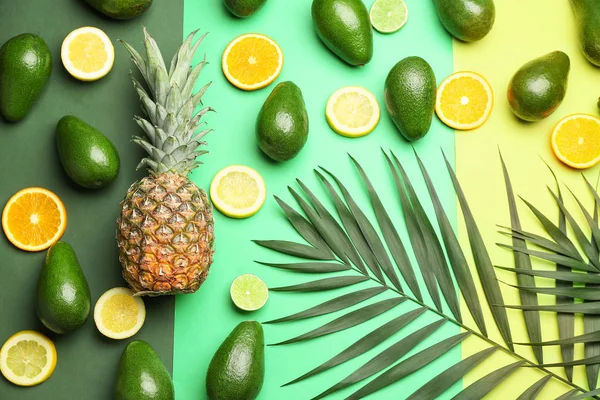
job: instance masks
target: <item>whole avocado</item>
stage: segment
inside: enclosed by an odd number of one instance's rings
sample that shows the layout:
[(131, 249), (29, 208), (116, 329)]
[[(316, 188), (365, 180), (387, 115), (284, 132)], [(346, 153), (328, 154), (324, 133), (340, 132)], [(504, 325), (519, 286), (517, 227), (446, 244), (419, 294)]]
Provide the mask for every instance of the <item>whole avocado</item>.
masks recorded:
[(107, 16), (114, 19), (125, 20), (134, 18), (146, 11), (152, 4), (152, 0), (83, 0), (88, 4), (98, 11)]
[(155, 350), (146, 342), (135, 340), (129, 343), (124, 350), (121, 357), (118, 368), (114, 400), (174, 400), (175, 398), (173, 382), (167, 370)]
[(263, 7), (267, 0), (223, 0), (223, 3), (230, 13), (237, 17), (241, 18), (245, 18), (250, 16), (259, 10)]
[(600, 66), (600, 3), (596, 0), (570, 0), (573, 10), (576, 22), (580, 47), (588, 61), (596, 66)]
[(353, 66), (361, 66), (367, 64), (373, 57), (373, 34), (368, 10), (362, 0), (313, 0), (312, 7), (312, 17), (317, 34), (324, 44), (335, 54), (347, 63)]
[(113, 143), (99, 131), (75, 116), (66, 116), (59, 120), (56, 130), (56, 140), (60, 160), (67, 175), (76, 183), (83, 187), (93, 189), (105, 187), (116, 179), (120, 169), (120, 159), (117, 151)]
[(434, 0), (435, 9), (442, 24), (449, 33), (456, 38), (462, 41), (469, 42), (478, 41), (487, 35), (492, 29), (495, 19), (495, 6), (493, 0)]
[(260, 392), (264, 379), (264, 334), (261, 324), (255, 321), (246, 321), (239, 324), (223, 342), (215, 354), (209, 366), (206, 378), (207, 395), (210, 400), (254, 400)]
[(89, 286), (73, 249), (70, 245), (64, 242), (57, 242), (48, 250), (44, 265), (41, 270), (38, 282), (36, 305), (38, 317), (47, 328), (56, 333), (63, 334), (78, 328), (84, 324), (89, 316), (91, 305), (91, 299)]
[(259, 112), (256, 125), (256, 135), (259, 146), (264, 153), (275, 161), (287, 161), (296, 156), (304, 146), (308, 138), (309, 126), (308, 116), (300, 88), (292, 82), (281, 82), (274, 88)]
[(515, 74), (509, 83), (507, 97), (512, 110), (516, 116), (525, 121), (538, 121), (551, 115), (559, 106), (563, 100), (567, 91), (568, 77), (570, 69), (570, 59), (564, 52), (556, 51), (535, 59), (523, 65)]
[(0, 49), (0, 112), (7, 121), (14, 122), (22, 120), (29, 112), (41, 94), (51, 74), (52, 60), (50, 50), (42, 38), (33, 34), (27, 33), (11, 38)]
[(397, 63), (390, 71), (385, 82), (384, 94), (386, 107), (396, 127), (407, 140), (412, 141), (420, 139), (426, 135), (430, 128), (433, 117), (436, 95), (436, 78), (430, 65), (423, 58), (412, 56), (404, 59)]

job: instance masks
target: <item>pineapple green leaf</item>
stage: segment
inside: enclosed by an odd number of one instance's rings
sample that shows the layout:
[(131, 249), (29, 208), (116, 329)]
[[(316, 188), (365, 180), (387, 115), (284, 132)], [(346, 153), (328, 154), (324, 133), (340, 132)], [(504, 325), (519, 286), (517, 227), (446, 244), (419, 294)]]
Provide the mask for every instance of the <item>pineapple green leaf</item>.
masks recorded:
[(136, 49), (123, 40), (118, 41), (122, 43), (129, 53), (133, 62), (142, 75), (145, 81), (148, 82), (146, 61), (145, 60)]
[(337, 223), (329, 213), (325, 214), (325, 216), (321, 216), (317, 210), (316, 210), (293, 189), (289, 186), (288, 189), (301, 208), (307, 216), (309, 220), (313, 225), (329, 247), (342, 262), (350, 265), (350, 260), (348, 259), (343, 243), (343, 232), (340, 233), (337, 228), (341, 229)]
[(265, 324), (275, 323), (279, 323), (304, 319), (327, 314), (342, 310), (360, 303), (382, 293), (388, 289), (381, 286), (363, 289), (342, 295), (313, 307), (308, 309), (288, 316), (265, 322)]
[(323, 291), (341, 288), (364, 282), (369, 280), (368, 277), (357, 275), (359, 276), (342, 276), (327, 278), (289, 286), (269, 288), (270, 291), (289, 292), (297, 291), (298, 292), (304, 292)]
[[(413, 251), (420, 271), (429, 294), (437, 310), (439, 311), (443, 310), (442, 304), (437, 284), (434, 273), (435, 272), (430, 264), (430, 258), (428, 254), (428, 250), (425, 244), (423, 235), (420, 228), (417, 223), (415, 214), (403, 184), (394, 166), (388, 156), (384, 153), (390, 169), (394, 178), (400, 201), (401, 208), (403, 213), (407, 230)], [(408, 261), (408, 256), (405, 257)]]
[[(434, 399), (443, 393), (475, 367), (494, 353), (498, 349), (494, 347), (492, 348), (485, 349), (468, 357), (442, 372), (407, 398), (407, 400)], [(470, 397), (473, 398), (482, 398), (480, 397)]]
[(496, 274), (483, 240), (480, 233), (463, 191), (453, 170), (445, 155), (444, 156), (445, 162), (456, 191), (462, 211), (467, 230), (467, 234), (471, 247), (475, 264), (487, 301), (491, 305), (490, 310), (502, 337), (510, 350), (514, 351), (512, 343), (512, 337), (508, 320), (506, 309), (502, 307), (496, 307), (493, 305), (503, 305), (504, 303), (499, 284), (496, 278)]
[(564, 304), (529, 306), (521, 305), (505, 305), (500, 307), (511, 309), (529, 310), (533, 311), (533, 310), (553, 312), (576, 313), (587, 314), (600, 315), (600, 302), (590, 302), (588, 303), (584, 303)]
[(283, 385), (286, 386), (301, 381), (359, 356), (372, 349), (415, 320), (428, 309), (422, 307), (410, 311), (397, 317), (381, 326), (363, 337), (347, 348), (329, 360), (301, 376)]
[(582, 283), (587, 283), (600, 284), (600, 274), (582, 273), (571, 272), (536, 270), (529, 270), (505, 267), (500, 266), (496, 266), (496, 268), (516, 273), (552, 279), (559, 281)]
[[(521, 225), (514, 193), (506, 164), (501, 154), (500, 157), (502, 167), (509, 207), (511, 225), (513, 229), (521, 229)], [(542, 338), (540, 316), (539, 311), (523, 311), (526, 330), (531, 341), (536, 342), (540, 342)], [(532, 270), (531, 260), (527, 254), (513, 250), (514, 263), (516, 268)], [(526, 305), (538, 305), (537, 292), (525, 290), (519, 290), (521, 304)], [(517, 274), (517, 281), (520, 287), (535, 287), (535, 278), (529, 275)], [(512, 241), (513, 247), (527, 249), (526, 241), (513, 236)], [(543, 349), (534, 345), (533, 351), (537, 361), (543, 364)]]
[[(428, 257), (441, 291), (453, 315), (456, 317), (457, 321), (462, 322), (459, 300), (453, 283), (451, 274), (442, 248), (437, 235), (418, 197), (410, 179), (395, 154), (391, 152), (394, 162), (400, 173), (413, 210), (415, 214), (418, 226), (423, 236), (423, 245), (427, 245), (428, 252), (425, 253)], [(398, 188), (397, 181), (395, 180)]]
[[(343, 389), (372, 376), (378, 373), (396, 362), (413, 349), (420, 343), (440, 328), (447, 320), (442, 319), (429, 324), (400, 340), (380, 353), (344, 379), (312, 399), (317, 400)], [(431, 355), (430, 358), (434, 359), (440, 356)], [(417, 364), (418, 360), (414, 361), (413, 366)], [(415, 370), (420, 368), (418, 365)]]
[(192, 69), (184, 84), (183, 83), (182, 96), (185, 98), (190, 98), (192, 94), (195, 84), (202, 70), (207, 63), (205, 55), (201, 61), (195, 66)]
[[(505, 285), (518, 289), (521, 293), (524, 292), (550, 295), (555, 296), (561, 296), (576, 299), (595, 301), (600, 301), (600, 290), (592, 287), (544, 287), (528, 286), (514, 285), (504, 282)], [(540, 340), (536, 340), (529, 338), (534, 342), (539, 342)]]
[(394, 383), (422, 368), (438, 358), (457, 345), (469, 336), (471, 332), (464, 332), (448, 338), (412, 356), (389, 369), (385, 372), (354, 393), (347, 397), (346, 400), (357, 400), (362, 398)]
[(311, 223), (305, 218), (277, 196), (274, 197), (276, 201), (285, 214), (288, 220), (299, 234), (309, 243), (316, 248), (328, 253), (333, 257), (333, 254), (330, 249)]
[[(374, 254), (366, 241), (354, 217), (346, 205), (342, 200), (331, 184), (323, 174), (316, 170), (315, 172), (327, 190), (333, 202), (342, 223), (351, 241), (371, 272), (376, 276), (379, 274), (379, 266)], [(358, 267), (364, 275), (368, 274), (363, 264), (356, 267)]]
[(529, 249), (511, 246), (500, 243), (497, 243), (498, 246), (508, 249), (526, 254), (554, 263), (558, 264), (563, 265), (572, 269), (580, 270), (581, 271), (598, 272), (598, 270), (589, 264), (579, 260), (557, 254)]
[(197, 93), (192, 96), (192, 103), (193, 101), (194, 108), (198, 106), (203, 104), (202, 99), (203, 96), (207, 90), (212, 84), (212, 82), (209, 82), (200, 89)]
[(447, 215), (442, 205), (434, 185), (424, 164), (416, 152), (415, 155), (426, 184), (434, 209), (448, 257), (458, 285), (467, 306), (477, 326), (483, 335), (487, 337), (487, 331), (480, 302), (475, 285), (474, 281), (464, 254), (461, 248), (457, 237), (450, 223)]
[(268, 263), (257, 261), (255, 261), (259, 264), (276, 268), (298, 272), (305, 273), (328, 273), (345, 271), (350, 270), (350, 267), (344, 264), (338, 263), (316, 262), (292, 263), (287, 264), (275, 263)]
[(320, 327), (306, 333), (284, 341), (272, 344), (272, 346), (288, 344), (311, 339), (323, 336), (344, 330), (361, 324), (371, 319), (388, 311), (398, 305), (404, 302), (407, 298), (397, 297), (384, 300), (363, 307), (337, 318), (330, 322)]
[(533, 384), (519, 396), (516, 400), (536, 400), (546, 384), (551, 378), (551, 376), (545, 376)]
[[(412, 270), (409, 259), (403, 244), (397, 231), (393, 225), (387, 212), (366, 173), (357, 161), (351, 155), (350, 157), (358, 171), (367, 189), (376, 217), (384, 238), (393, 257), (397, 265), (405, 264)], [(391, 263), (382, 265), (382, 268), (387, 277), (398, 290), (402, 290), (400, 283)], [(441, 307), (438, 295), (437, 300)]]
[(529, 346), (529, 345), (544, 346), (549, 346), (569, 344), (600, 342), (600, 330), (595, 330), (584, 334), (571, 337), (548, 341), (535, 343), (531, 342), (517, 342), (514, 344)]
[(253, 242), (263, 247), (296, 257), (319, 260), (335, 260), (335, 258), (330, 254), (314, 247), (289, 241), (277, 240), (256, 240)]
[[(524, 365), (525, 361), (518, 361), (513, 363), (492, 372), (473, 383), (452, 398), (452, 400), (459, 400), (482, 399), (491, 391), (501, 383), (520, 367)], [(487, 349), (492, 351), (493, 349)]]

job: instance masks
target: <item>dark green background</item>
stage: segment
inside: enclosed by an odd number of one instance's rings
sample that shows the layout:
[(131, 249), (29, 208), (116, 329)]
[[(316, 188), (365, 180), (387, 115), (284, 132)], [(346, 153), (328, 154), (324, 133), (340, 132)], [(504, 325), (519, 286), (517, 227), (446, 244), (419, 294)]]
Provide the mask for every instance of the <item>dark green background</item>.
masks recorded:
[[(0, 121), (0, 207), (16, 192), (28, 186), (41, 186), (56, 192), (65, 203), (68, 215), (68, 226), (63, 239), (74, 246), (90, 285), (93, 303), (106, 290), (115, 286), (124, 286), (114, 238), (119, 205), (128, 187), (143, 174), (134, 172), (143, 152), (130, 142), (131, 135), (141, 133), (131, 118), (141, 111), (127, 72), (134, 67), (118, 39), (124, 39), (141, 50), (143, 37), (141, 27), (145, 25), (158, 42), (168, 62), (181, 41), (183, 28), (183, 0), (157, 0), (147, 13), (132, 21), (113, 21), (97, 13), (80, 0), (0, 0), (0, 44), (21, 33), (30, 32), (42, 36), (52, 50), (53, 68), (51, 79), (44, 93), (27, 118), (15, 125)], [(118, 360), (127, 341), (111, 341), (98, 334), (91, 316), (83, 328), (64, 336), (50, 335), (57, 347), (58, 363), (55, 372), (47, 382), (32, 388), (18, 388), (0, 377), (0, 399), (102, 400), (111, 399)], [(63, 172), (56, 152), (54, 128), (58, 120), (66, 114), (75, 114), (100, 130), (116, 144), (121, 157), (121, 171), (117, 180), (108, 188), (97, 191), (85, 190), (74, 185)], [(15, 249), (0, 233), (0, 344), (17, 331), (28, 329), (39, 330), (48, 334), (36, 317), (34, 307), (36, 283), (45, 252), (28, 253)], [(115, 47), (115, 64), (111, 73), (100, 81), (89, 83), (77, 82), (66, 73), (60, 60), (60, 47), (63, 39), (70, 31), (82, 26), (96, 26), (107, 32)], [(145, 299), (148, 313), (145, 325), (135, 338), (148, 341), (159, 353), (168, 368), (172, 371), (174, 297)]]

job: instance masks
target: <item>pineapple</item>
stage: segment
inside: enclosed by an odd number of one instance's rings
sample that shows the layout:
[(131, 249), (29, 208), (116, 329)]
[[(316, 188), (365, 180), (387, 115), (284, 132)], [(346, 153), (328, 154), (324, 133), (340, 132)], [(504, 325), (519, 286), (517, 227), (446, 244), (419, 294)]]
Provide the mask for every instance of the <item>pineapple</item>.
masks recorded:
[(148, 153), (137, 168), (147, 167), (150, 175), (131, 185), (121, 205), (121, 211), (118, 221), (117, 239), (124, 278), (137, 295), (159, 295), (195, 292), (205, 280), (213, 259), (214, 225), (211, 204), (205, 192), (188, 179), (187, 175), (200, 164), (196, 157), (208, 152), (198, 148), (207, 143), (200, 141), (211, 129), (200, 130), (204, 124), (200, 119), (212, 108), (206, 107), (194, 112), (210, 83), (193, 93), (194, 86), (206, 59), (192, 68), (191, 63), (195, 53), (204, 36), (193, 43), (195, 32), (189, 35), (176, 53), (168, 71), (156, 42), (144, 29), (146, 57), (142, 57), (133, 47), (123, 42), (146, 83), (148, 91), (132, 76), (133, 84), (139, 96), (146, 118), (137, 117), (133, 118), (146, 134), (146, 138), (136, 136), (132, 139)]

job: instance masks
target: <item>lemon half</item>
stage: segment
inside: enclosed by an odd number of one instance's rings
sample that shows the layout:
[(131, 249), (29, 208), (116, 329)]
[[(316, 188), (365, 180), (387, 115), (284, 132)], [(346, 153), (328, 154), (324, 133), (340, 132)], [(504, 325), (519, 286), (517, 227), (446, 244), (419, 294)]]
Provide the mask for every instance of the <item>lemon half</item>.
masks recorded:
[(380, 118), (380, 109), (377, 101), (374, 95), (365, 88), (356, 86), (349, 86), (337, 90), (329, 99), (326, 108), (326, 118), (331, 128), (337, 133), (343, 136), (350, 137), (359, 137), (367, 135), (374, 130), (378, 123)]
[(264, 203), (266, 198), (266, 188), (264, 180), (258, 172), (249, 167), (241, 165), (231, 165), (218, 172), (211, 183), (210, 190), (211, 199), (216, 208), (225, 215), (234, 218), (247, 218), (257, 213)]
[(144, 323), (146, 314), (145, 306), (141, 297), (136, 297), (130, 289), (122, 287), (117, 287), (107, 291), (100, 297), (96, 303), (94, 311), (94, 318), (97, 328), (103, 335), (113, 339), (125, 339), (134, 335), (140, 330)]
[(114, 48), (108, 36), (100, 29), (93, 27), (82, 27), (71, 32), (63, 41), (61, 51), (61, 59), (66, 70), (75, 78), (82, 81), (95, 81), (107, 75), (113, 67), (114, 59)]
[(0, 350), (0, 371), (5, 378), (16, 385), (23, 386), (33, 386), (41, 383), (45, 381), (50, 377), (54, 370), (57, 362), (57, 355), (55, 347), (52, 341), (45, 336), (37, 332), (28, 330), (16, 333), (6, 341)]

